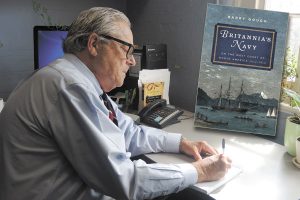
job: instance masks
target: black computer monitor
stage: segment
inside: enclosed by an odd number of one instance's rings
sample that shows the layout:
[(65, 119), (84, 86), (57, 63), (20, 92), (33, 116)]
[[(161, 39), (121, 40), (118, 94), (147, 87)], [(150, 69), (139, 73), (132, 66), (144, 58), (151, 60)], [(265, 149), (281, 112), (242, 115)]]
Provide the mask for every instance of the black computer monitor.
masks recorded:
[(63, 56), (64, 54), (62, 44), (63, 46), (63, 41), (66, 37), (68, 32), (69, 27), (67, 26), (34, 26), (33, 32), (34, 38), (34, 69), (36, 70), (46, 66), (47, 65), (56, 59)]

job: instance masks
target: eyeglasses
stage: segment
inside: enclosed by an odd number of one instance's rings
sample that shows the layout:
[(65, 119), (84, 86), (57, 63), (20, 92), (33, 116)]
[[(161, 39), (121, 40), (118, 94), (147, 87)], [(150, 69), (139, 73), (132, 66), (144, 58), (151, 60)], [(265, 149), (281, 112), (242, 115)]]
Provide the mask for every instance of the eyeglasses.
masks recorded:
[(112, 40), (124, 45), (128, 46), (129, 47), (126, 54), (126, 58), (129, 59), (130, 59), (133, 54), (134, 50), (134, 45), (119, 39), (113, 37), (108, 35), (101, 34), (100, 36), (109, 40)]

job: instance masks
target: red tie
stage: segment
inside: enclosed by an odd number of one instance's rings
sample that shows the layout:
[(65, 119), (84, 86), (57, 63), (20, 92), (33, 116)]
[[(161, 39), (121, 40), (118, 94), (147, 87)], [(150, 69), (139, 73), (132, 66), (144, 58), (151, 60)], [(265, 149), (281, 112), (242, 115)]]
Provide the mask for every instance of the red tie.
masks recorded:
[(106, 107), (109, 111), (109, 116), (110, 120), (112, 120), (115, 125), (118, 126), (118, 123), (115, 112), (110, 101), (109, 101), (106, 93), (103, 93), (102, 96), (103, 101)]

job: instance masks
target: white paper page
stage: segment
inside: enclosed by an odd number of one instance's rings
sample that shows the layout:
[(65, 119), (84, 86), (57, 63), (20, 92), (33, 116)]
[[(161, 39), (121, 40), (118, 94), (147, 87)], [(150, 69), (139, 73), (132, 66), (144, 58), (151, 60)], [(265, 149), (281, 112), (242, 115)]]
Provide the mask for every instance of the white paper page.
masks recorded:
[(235, 166), (232, 166), (228, 171), (228, 173), (221, 179), (216, 181), (206, 182), (198, 183), (191, 187), (198, 190), (204, 193), (210, 194), (212, 192), (228, 182), (240, 174), (242, 171), (241, 169)]

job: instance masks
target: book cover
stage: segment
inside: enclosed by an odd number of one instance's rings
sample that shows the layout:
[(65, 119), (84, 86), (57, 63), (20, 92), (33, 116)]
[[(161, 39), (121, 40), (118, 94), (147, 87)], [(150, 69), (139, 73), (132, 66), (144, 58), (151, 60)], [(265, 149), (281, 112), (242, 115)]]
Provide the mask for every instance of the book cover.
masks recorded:
[(276, 135), (276, 129), (280, 96), (282, 74), (283, 70), (283, 63), (286, 45), (286, 40), (288, 21), (288, 13), (279, 12), (208, 4), (205, 25), (202, 50), (198, 83), (197, 101), (195, 107), (195, 113), (194, 126), (200, 127), (233, 131), (244, 132), (272, 136)]

